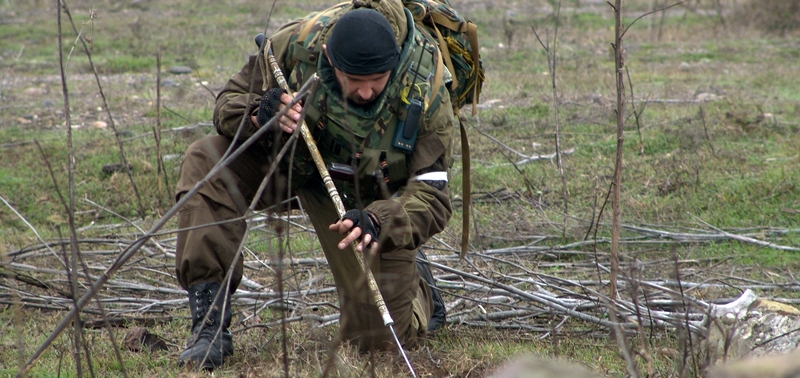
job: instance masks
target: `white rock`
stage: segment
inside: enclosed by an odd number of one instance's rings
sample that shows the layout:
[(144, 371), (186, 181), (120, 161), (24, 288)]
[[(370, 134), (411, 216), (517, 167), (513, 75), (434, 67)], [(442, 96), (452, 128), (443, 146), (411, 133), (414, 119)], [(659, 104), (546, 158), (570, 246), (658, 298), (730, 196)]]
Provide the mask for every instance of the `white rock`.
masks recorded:
[(476, 106), (480, 109), (488, 108), (491, 108), (496, 104), (500, 103), (502, 101), (499, 99), (493, 99), (485, 101), (484, 101)]
[(695, 100), (699, 102), (707, 102), (715, 100), (717, 97), (717, 95), (712, 93), (700, 93), (695, 96)]
[(731, 313), (726, 313), (721, 319), (724, 324), (732, 324), (735, 322), (736, 318), (735, 314)]
[(24, 90), (23, 91), (24, 94), (29, 95), (42, 95), (47, 94), (47, 93), (46, 89), (38, 87), (31, 87)]
[(710, 310), (710, 314), (712, 318), (721, 318), (725, 315), (726, 319), (728, 314), (733, 314), (735, 318), (739, 318), (745, 314), (747, 309), (754, 301), (758, 299), (757, 295), (751, 290), (747, 289), (738, 299), (730, 303), (723, 305), (718, 305), (712, 304)]

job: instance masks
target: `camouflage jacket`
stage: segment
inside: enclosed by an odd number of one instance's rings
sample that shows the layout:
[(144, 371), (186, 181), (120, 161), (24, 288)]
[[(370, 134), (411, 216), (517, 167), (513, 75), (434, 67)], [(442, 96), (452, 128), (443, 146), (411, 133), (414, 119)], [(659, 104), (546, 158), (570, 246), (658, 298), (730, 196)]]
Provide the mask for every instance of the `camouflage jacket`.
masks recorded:
[[(315, 71), (321, 78), (321, 87), (305, 103), (307, 123), (310, 127), (327, 163), (336, 162), (355, 166), (361, 184), (358, 191), (361, 198), (354, 199), (355, 189), (353, 183), (335, 182), (349, 209), (360, 203), (378, 219), (382, 229), (380, 240), (383, 252), (401, 249), (416, 250), (434, 234), (442, 232), (452, 214), (446, 172), (450, 168), (455, 120), (448, 92), (440, 82), (449, 76), (436, 62), (438, 53), (433, 44), (423, 42), (429, 36), (415, 27), (411, 16), (399, 0), (373, 1), (389, 20), (402, 51), (400, 64), (393, 72), (385, 90), (370, 109), (341, 106), (343, 100), (331, 68), (321, 49), (330, 28), (343, 13), (353, 7), (345, 3), (284, 25), (271, 38), (274, 54), (291, 87), (296, 90)], [(242, 69), (230, 79), (218, 96), (214, 114), (214, 123), (219, 133), (231, 137), (235, 135), (247, 107), (255, 109), (265, 90), (278, 87), (270, 71), (263, 66), (263, 56), (253, 55)], [(402, 151), (391, 145), (392, 133), (397, 123), (404, 120), (401, 91), (409, 85), (410, 78), (424, 99), (425, 111), (421, 118), (415, 143), (411, 151)], [(320, 181), (302, 141), (297, 147), (292, 166), (293, 188)], [(373, 175), (379, 166), (388, 178), (388, 193), (379, 191)], [(247, 138), (257, 130), (247, 116), (239, 138)], [(412, 64), (428, 69), (418, 73), (425, 80), (415, 79), (408, 68)], [(350, 140), (341, 140), (345, 134), (351, 136)]]

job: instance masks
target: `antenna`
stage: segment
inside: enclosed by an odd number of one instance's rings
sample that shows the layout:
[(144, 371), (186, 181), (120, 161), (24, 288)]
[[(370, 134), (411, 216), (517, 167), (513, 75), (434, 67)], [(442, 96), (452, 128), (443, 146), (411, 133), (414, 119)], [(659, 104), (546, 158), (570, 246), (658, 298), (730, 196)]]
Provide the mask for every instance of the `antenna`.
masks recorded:
[[(401, 94), (401, 101), (406, 114), (405, 119), (398, 121), (392, 143), (393, 146), (409, 153), (413, 150), (418, 130), (418, 126), (423, 110), (423, 96), (420, 90), (417, 96), (412, 94), (415, 89), (421, 63), (427, 44), (427, 39), (423, 39), (422, 50), (415, 68), (413, 61), (409, 68), (408, 72), (413, 75), (412, 81), (405, 97)], [(427, 80), (427, 78), (422, 79)]]

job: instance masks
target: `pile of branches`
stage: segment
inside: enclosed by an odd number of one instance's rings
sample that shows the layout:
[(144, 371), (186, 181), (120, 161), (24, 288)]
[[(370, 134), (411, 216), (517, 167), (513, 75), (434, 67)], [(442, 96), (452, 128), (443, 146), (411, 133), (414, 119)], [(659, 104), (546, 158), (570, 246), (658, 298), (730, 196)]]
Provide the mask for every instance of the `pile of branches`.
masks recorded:
[[(714, 302), (726, 302), (731, 298), (701, 299), (699, 293), (727, 293), (734, 296), (747, 288), (764, 292), (800, 289), (800, 284), (790, 279), (783, 283), (763, 282), (731, 276), (716, 276), (703, 270), (725, 262), (725, 258), (702, 260), (683, 260), (664, 252), (672, 244), (710, 243), (729, 240), (758, 244), (770, 248), (797, 250), (763, 241), (755, 236), (779, 236), (799, 230), (768, 229), (736, 234), (715, 229), (709, 231), (675, 232), (627, 225), (628, 237), (620, 241), (629, 250), (640, 250), (622, 254), (615, 298), (608, 295), (609, 259), (603, 248), (610, 241), (603, 239), (587, 240), (564, 245), (546, 245), (546, 236), (515, 247), (470, 252), (462, 261), (457, 252), (438, 239), (432, 240), (427, 248), (428, 259), (438, 285), (446, 301), (449, 322), (456, 325), (517, 329), (540, 333), (545, 337), (575, 320), (591, 326), (633, 333), (648, 327), (664, 329), (686, 329), (705, 336), (708, 312)], [(90, 227), (82, 231), (105, 236), (79, 240), (81, 254), (80, 271), (71, 273), (68, 258), (69, 240), (43, 242), (9, 252), (7, 261), (0, 268), (0, 303), (56, 311), (70, 311), (96, 280), (104, 276), (117, 257), (141, 239), (143, 232), (129, 224)], [(256, 253), (252, 242), (244, 249), (245, 275), (239, 289), (233, 296), (234, 310), (240, 309), (238, 328), (277, 326), (281, 323), (303, 321), (320, 327), (338, 323), (335, 288), (321, 252), (291, 253), (282, 258)], [(99, 327), (108, 322), (115, 326), (167, 321), (188, 308), (186, 291), (179, 287), (174, 276), (175, 242), (174, 231), (168, 231), (148, 240), (131, 260), (107, 279), (92, 301), (83, 307), (81, 316), (86, 327)], [(249, 220), (254, 226), (250, 239), (263, 239), (277, 219), (262, 217)], [(311, 232), (303, 215), (279, 220), (303, 232)], [(265, 308), (283, 311), (281, 318), (263, 321), (257, 315)], [(644, 260), (642, 250), (656, 244), (657, 257)], [(72, 290), (72, 279), (79, 282), (79, 293)], [(279, 275), (283, 285), (276, 285)]]

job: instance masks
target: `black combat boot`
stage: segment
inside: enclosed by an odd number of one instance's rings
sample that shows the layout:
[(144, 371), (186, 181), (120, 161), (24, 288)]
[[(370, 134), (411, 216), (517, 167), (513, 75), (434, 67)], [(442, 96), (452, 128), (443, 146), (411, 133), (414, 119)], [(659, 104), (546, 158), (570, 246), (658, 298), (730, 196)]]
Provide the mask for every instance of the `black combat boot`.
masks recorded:
[(434, 332), (443, 326), (446, 321), (446, 310), (444, 302), (440, 293), (435, 283), (433, 276), (429, 267), (427, 258), (420, 248), (417, 253), (417, 265), (418, 271), (421, 276), (428, 284), (431, 290), (433, 302), (433, 308), (431, 318), (428, 324), (428, 332)]
[(220, 290), (220, 283), (204, 283), (193, 285), (189, 291), (189, 302), (192, 318), (192, 333), (185, 348), (179, 357), (179, 364), (191, 363), (204, 369), (211, 369), (222, 366), (225, 357), (233, 355), (232, 335), (228, 330), (231, 320), (230, 296), (223, 293), (216, 297)]

